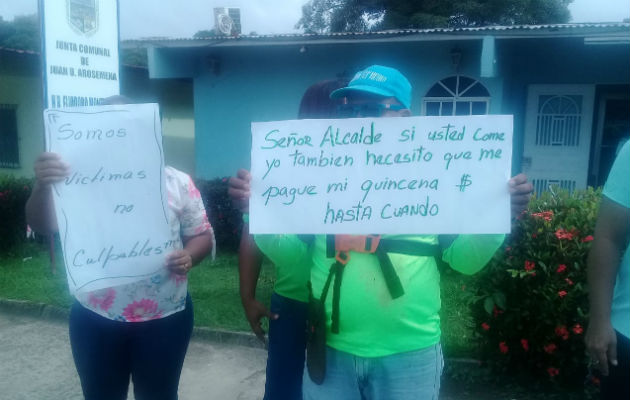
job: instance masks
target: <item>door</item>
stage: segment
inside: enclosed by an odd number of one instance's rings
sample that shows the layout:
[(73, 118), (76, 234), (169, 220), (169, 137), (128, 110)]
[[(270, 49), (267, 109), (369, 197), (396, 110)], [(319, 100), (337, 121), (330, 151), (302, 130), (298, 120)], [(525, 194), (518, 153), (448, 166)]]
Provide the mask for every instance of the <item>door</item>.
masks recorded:
[(571, 191), (585, 188), (587, 183), (592, 126), (594, 94), (594, 85), (529, 85), (526, 113), (522, 170), (526, 173), (534, 185), (536, 193), (539, 194), (554, 184)]

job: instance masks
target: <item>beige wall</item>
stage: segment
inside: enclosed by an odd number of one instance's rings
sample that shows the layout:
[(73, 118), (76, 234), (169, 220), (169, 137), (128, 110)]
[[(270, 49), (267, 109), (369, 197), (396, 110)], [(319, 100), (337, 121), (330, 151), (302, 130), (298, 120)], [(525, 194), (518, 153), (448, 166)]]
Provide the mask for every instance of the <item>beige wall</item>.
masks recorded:
[[(121, 74), (121, 92), (138, 101), (160, 103), (163, 120), (163, 140), (166, 165), (171, 165), (193, 176), (195, 172), (194, 125), (192, 82), (184, 80), (150, 80), (146, 69), (123, 67)], [(0, 50), (0, 104), (17, 104), (17, 123), (20, 167), (16, 169), (12, 168), (0, 168), (0, 174), (8, 174), (23, 177), (34, 177), (33, 164), (38, 154), (44, 150), (44, 131), (42, 113), (42, 88), (39, 56), (4, 51)]]
[(20, 167), (16, 169), (12, 168), (0, 168), (0, 174), (10, 174), (22, 177), (33, 177), (33, 164), (37, 156), (44, 148), (42, 108), (42, 90), (37, 57), (33, 56), (21, 55), (12, 59), (3, 55), (0, 59), (0, 104), (17, 104), (17, 125)]

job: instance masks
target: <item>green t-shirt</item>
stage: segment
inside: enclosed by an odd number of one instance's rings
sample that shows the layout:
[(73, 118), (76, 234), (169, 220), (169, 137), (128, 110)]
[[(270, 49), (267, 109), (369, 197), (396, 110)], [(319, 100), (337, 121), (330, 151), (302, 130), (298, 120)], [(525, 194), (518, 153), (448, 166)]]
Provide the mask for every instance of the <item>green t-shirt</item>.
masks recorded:
[[(327, 329), (327, 344), (335, 349), (364, 357), (380, 357), (424, 348), (439, 342), (441, 335), (439, 317), (440, 303), (439, 273), (434, 258), (396, 254), (390, 254), (391, 261), (402, 283), (405, 293), (402, 297), (392, 299), (384, 281), (378, 259), (375, 255), (351, 252), (349, 261), (344, 270), (340, 293), (340, 331), (337, 335), (330, 331), (332, 304), (332, 289), (328, 295), (326, 301)], [(319, 297), (334, 259), (326, 258), (326, 236), (316, 236), (311, 249), (294, 235), (275, 235), (266, 237), (256, 236), (256, 240), (261, 250), (276, 263), (286, 263), (290, 258), (303, 260), (310, 257), (312, 286), (315, 295)], [(483, 268), (503, 241), (505, 235), (461, 235), (443, 252), (443, 260), (462, 273), (471, 274)], [(437, 244), (437, 236), (392, 236), (386, 238)]]
[(295, 300), (304, 302), (308, 302), (308, 291), (307, 286), (310, 276), (310, 261), (308, 252), (305, 244), (296, 237), (293, 237), (302, 243), (297, 243), (297, 247), (289, 242), (281, 240), (277, 235), (256, 235), (255, 240), (260, 249), (269, 257), (274, 264), (276, 272), (276, 279), (274, 290), (279, 295)]

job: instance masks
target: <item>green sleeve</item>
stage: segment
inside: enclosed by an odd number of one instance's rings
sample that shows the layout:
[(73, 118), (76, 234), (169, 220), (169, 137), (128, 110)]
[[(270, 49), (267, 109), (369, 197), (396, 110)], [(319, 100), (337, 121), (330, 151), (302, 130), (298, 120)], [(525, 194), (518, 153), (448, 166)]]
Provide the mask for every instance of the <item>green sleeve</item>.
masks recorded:
[(279, 265), (296, 264), (303, 263), (308, 254), (308, 245), (297, 237), (297, 235), (255, 235), (254, 239), (259, 248), (274, 264)]
[(505, 235), (500, 234), (498, 235), (459, 235), (447, 249), (443, 252), (443, 260), (449, 264), (454, 269), (464, 274), (473, 274), (481, 270), (487, 264), (504, 241)]

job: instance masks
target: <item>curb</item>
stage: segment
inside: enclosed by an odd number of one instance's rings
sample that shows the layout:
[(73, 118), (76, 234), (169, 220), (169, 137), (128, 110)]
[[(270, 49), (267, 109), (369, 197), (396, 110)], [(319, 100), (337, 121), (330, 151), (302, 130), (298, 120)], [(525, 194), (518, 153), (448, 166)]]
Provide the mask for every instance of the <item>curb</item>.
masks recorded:
[[(12, 314), (23, 315), (60, 322), (67, 322), (69, 315), (69, 309), (42, 303), (36, 303), (27, 301), (6, 299), (0, 299), (0, 312), (6, 312)], [(253, 348), (266, 349), (266, 347), (253, 333), (233, 331), (209, 328), (205, 327), (193, 327), (192, 339), (215, 343), (234, 345)], [(456, 364), (477, 367), (481, 366), (481, 361), (470, 358), (460, 358), (455, 357), (444, 359), (451, 365)]]
[[(67, 323), (69, 318), (70, 310), (66, 308), (46, 304), (20, 300), (4, 299), (0, 299), (0, 312), (16, 315), (20, 315), (44, 319), (55, 322), (62, 322)], [(252, 333), (215, 329), (204, 327), (193, 327), (192, 339), (200, 340), (215, 343), (235, 345), (254, 348), (265, 349), (265, 345)]]

